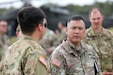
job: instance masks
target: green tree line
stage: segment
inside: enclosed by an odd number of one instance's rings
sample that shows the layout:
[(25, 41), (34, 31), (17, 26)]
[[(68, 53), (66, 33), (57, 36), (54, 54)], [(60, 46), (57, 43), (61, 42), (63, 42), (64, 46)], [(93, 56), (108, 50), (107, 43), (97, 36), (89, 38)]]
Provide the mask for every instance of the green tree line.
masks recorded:
[[(82, 6), (69, 4), (69, 5), (61, 7), (64, 8), (70, 11), (71, 12), (73, 12), (75, 14), (81, 14), (88, 15), (88, 12), (91, 8), (96, 7), (101, 8), (103, 13), (105, 17), (111, 17), (109, 16), (113, 15), (113, 8), (112, 10), (113, 6), (113, 1), (107, 0), (105, 3), (99, 2), (96, 1), (94, 4), (90, 5), (86, 5)], [(10, 9), (6, 9), (4, 8), (0, 9), (0, 16), (4, 14), (6, 10), (8, 10), (12, 9), (12, 6)], [(47, 3), (49, 4), (45, 4), (45, 5), (49, 6), (47, 5), (52, 6), (55, 4), (53, 4)], [(14, 9), (15, 8), (13, 8), (13, 9)]]
[(113, 15), (113, 1), (107, 0), (109, 1), (104, 2), (106, 3), (96, 2), (92, 5), (86, 5), (82, 6), (74, 5), (71, 4), (64, 7), (63, 8), (67, 9), (72, 12), (78, 14), (83, 14), (88, 15), (89, 10), (94, 7), (96, 7), (101, 8), (104, 15), (106, 17)]

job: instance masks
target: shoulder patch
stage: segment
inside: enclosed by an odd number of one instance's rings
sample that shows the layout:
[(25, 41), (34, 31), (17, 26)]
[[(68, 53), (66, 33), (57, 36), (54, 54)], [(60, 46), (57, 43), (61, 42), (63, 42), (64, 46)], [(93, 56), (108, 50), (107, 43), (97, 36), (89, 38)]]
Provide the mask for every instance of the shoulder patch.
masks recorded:
[(58, 67), (60, 67), (61, 63), (59, 60), (55, 59), (52, 60), (52, 64), (53, 64)]
[(40, 62), (46, 66), (47, 66), (47, 62), (45, 58), (42, 56), (40, 56), (39, 59)]

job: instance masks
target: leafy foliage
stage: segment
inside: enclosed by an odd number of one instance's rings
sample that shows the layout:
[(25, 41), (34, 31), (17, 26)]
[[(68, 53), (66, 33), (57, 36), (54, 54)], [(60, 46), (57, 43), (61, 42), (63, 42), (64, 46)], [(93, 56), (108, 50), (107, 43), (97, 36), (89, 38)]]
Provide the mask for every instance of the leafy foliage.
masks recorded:
[(96, 2), (92, 5), (79, 6), (77, 5), (71, 5), (71, 4), (64, 7), (65, 8), (72, 12), (76, 14), (84, 14), (88, 15), (88, 12), (91, 8), (96, 7), (101, 8), (103, 13), (105, 17), (111, 16), (113, 13), (113, 9), (112, 11), (113, 6), (113, 2), (108, 0), (109, 1), (104, 2), (106, 3)]

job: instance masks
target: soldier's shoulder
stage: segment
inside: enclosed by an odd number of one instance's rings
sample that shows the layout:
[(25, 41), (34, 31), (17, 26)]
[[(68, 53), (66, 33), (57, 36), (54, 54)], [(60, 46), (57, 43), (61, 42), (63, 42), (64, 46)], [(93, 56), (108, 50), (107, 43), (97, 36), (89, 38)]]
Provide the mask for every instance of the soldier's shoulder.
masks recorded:
[(93, 34), (94, 36), (94, 32), (92, 28), (91, 27), (87, 29), (86, 30), (86, 35), (84, 36), (91, 36)]
[(56, 51), (60, 51), (62, 49), (61, 44), (57, 46), (54, 50)]
[(98, 56), (94, 49), (91, 45), (85, 44), (85, 48), (89, 54), (95, 55), (97, 58)]
[(90, 45), (86, 44), (86, 45), (88, 49), (92, 49), (94, 48)]
[(92, 48), (92, 46), (83, 42), (81, 43), (85, 46), (83, 47)]
[(87, 27), (86, 32), (88, 32), (92, 30), (91, 27), (89, 28), (88, 29)]
[(113, 32), (107, 29), (104, 29), (104, 31), (105, 33), (110, 35), (113, 36)]
[(27, 48), (31, 46), (29, 45), (33, 43), (25, 40), (20, 39), (20, 40), (17, 41), (11, 45), (8, 49), (13, 49), (11, 50), (15, 49), (16, 52), (16, 49), (22, 48), (20, 49), (25, 49), (25, 46)]
[(85, 46), (83, 47), (89, 51), (93, 50), (93, 47), (90, 45), (83, 42), (81, 43)]
[(62, 44), (58, 45), (53, 51), (52, 54), (56, 55), (54, 54), (60, 54), (61, 52), (62, 50), (63, 52), (63, 49), (61, 45)]

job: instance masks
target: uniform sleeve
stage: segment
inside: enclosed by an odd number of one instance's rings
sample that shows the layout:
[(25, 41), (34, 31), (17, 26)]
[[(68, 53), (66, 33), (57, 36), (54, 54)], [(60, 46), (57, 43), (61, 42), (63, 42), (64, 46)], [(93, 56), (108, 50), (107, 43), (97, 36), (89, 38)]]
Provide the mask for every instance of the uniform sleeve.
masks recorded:
[(60, 50), (54, 50), (51, 56), (51, 74), (54, 75), (65, 75), (65, 73), (66, 69), (64, 60), (63, 55), (62, 55)]
[[(22, 62), (22, 67), (24, 74), (25, 75), (35, 75), (35, 71), (37, 64), (38, 62), (39, 64), (38, 57), (38, 52), (36, 51), (32, 51), (32, 49), (29, 49), (29, 51), (26, 55)], [(31, 51), (31, 52), (30, 53), (30, 51)]]
[[(42, 64), (39, 60), (39, 56), (40, 56), (38, 51), (36, 50), (32, 51), (34, 52), (29, 52), (23, 61), (23, 66), (21, 67), (25, 70), (22, 71), (24, 71), (24, 75), (47, 75), (47, 67), (46, 64), (47, 66), (46, 59), (44, 58), (42, 58)], [(26, 61), (25, 62), (25, 60), (26, 60)]]

